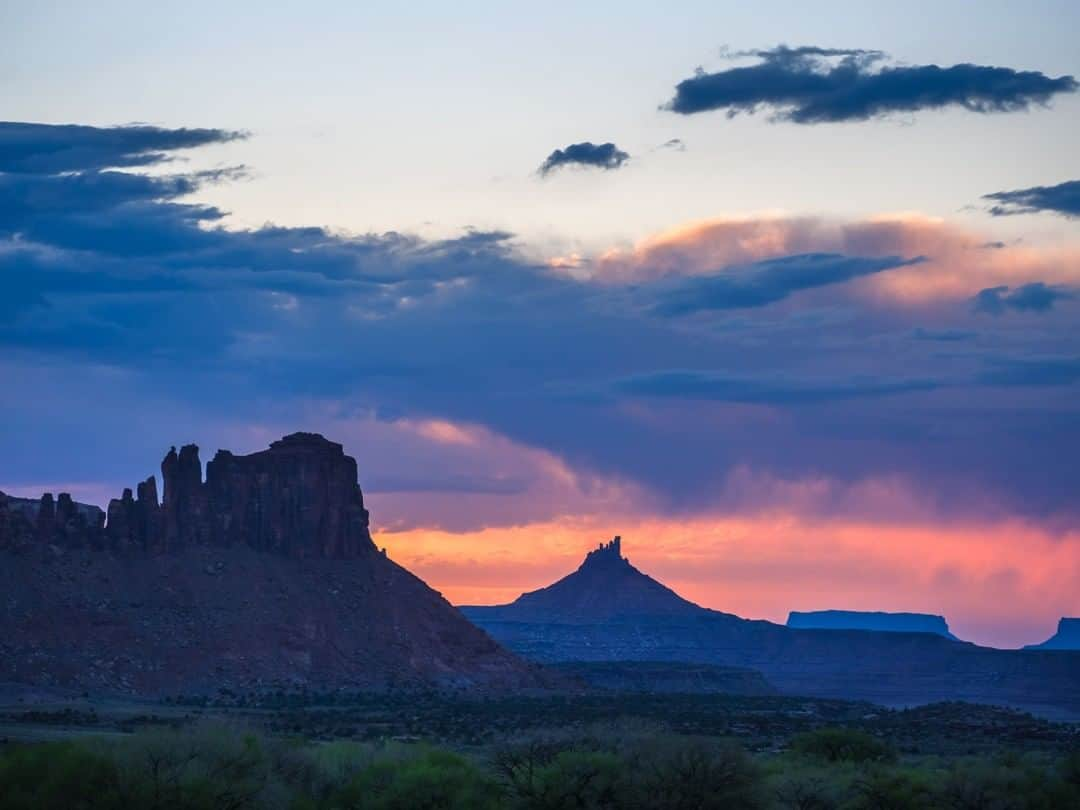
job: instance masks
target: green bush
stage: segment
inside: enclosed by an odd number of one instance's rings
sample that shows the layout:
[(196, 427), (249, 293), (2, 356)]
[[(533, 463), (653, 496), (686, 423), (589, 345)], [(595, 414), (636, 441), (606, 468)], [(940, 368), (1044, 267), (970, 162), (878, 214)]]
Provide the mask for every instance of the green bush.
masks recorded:
[(762, 771), (743, 749), (712, 739), (671, 735), (662, 735), (636, 744), (625, 753), (629, 782), (629, 806), (667, 810), (708, 810), (715, 809), (749, 810), (762, 806)]
[(855, 799), (849, 806), (854, 810), (925, 810), (936, 806), (931, 781), (927, 775), (916, 769), (875, 768), (855, 782)]
[(372, 744), (343, 740), (338, 740), (323, 744), (307, 744), (299, 741), (273, 749), (273, 769), (281, 781), (294, 794), (317, 804), (324, 804), (349, 784), (357, 773), (374, 762), (377, 756), (376, 748)]
[(785, 760), (770, 781), (769, 792), (773, 799), (773, 806), (781, 810), (839, 810), (852, 792), (853, 776), (849, 768), (839, 765), (808, 767)]
[(90, 750), (87, 746), (72, 742), (54, 742), (0, 749), (0, 806), (5, 810), (111, 810), (125, 807), (119, 788), (119, 779), (116, 767), (107, 757)]
[(351, 782), (331, 799), (329, 806), (346, 810), (475, 810), (494, 810), (500, 806), (500, 791), (496, 782), (465, 757), (444, 750), (424, 748), (407, 758), (397, 755), (387, 755), (378, 758), (355, 775)]
[(847, 729), (823, 729), (794, 738), (789, 753), (754, 756), (717, 738), (677, 735), (638, 725), (606, 724), (529, 737), (495, 751), (489, 764), (451, 751), (421, 745), (375, 744), (343, 740), (327, 743), (269, 737), (240, 725), (197, 723), (183, 727), (150, 729), (128, 736), (0, 747), (0, 810), (441, 810), (615, 810), (911, 810), (1080, 810), (1080, 754), (1004, 751), (992, 756), (898, 760), (890, 748), (874, 737)]
[(260, 735), (242, 727), (217, 723), (200, 723), (180, 730), (164, 728), (142, 731), (116, 745), (112, 753), (120, 778), (121, 792), (128, 806), (153, 810), (244, 810), (262, 807), (268, 803), (268, 795), (276, 787), (265, 742)]
[(628, 787), (622, 760), (614, 754), (607, 752), (583, 750), (569, 750), (558, 753), (537, 775), (535, 794), (518, 801), (520, 806), (536, 810), (559, 810), (575, 808), (586, 810), (624, 807)]
[(1021, 757), (998, 757), (994, 759), (967, 759), (953, 763), (940, 785), (939, 795), (942, 805), (957, 810), (1054, 810), (1069, 808), (1080, 808), (1080, 783), (1071, 783), (1069, 779), (1070, 757), (1065, 757), (1058, 763), (1036, 756)]
[(823, 728), (796, 735), (791, 742), (791, 750), (796, 753), (830, 762), (887, 762), (895, 759), (895, 753), (889, 745), (873, 736), (861, 731), (845, 728)]

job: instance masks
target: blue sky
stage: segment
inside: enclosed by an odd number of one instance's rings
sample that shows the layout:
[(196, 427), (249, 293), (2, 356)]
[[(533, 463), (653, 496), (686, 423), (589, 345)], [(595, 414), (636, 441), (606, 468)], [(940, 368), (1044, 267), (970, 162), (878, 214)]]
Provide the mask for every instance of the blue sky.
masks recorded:
[[(6, 3), (0, 18), (0, 375), (17, 382), (0, 390), (0, 490), (23, 493), (65, 489), (99, 504), (153, 470), (168, 445), (190, 442), (248, 452), (293, 429), (319, 429), (354, 453), (384, 541), (440, 587), (475, 602), (543, 584), (568, 544), (594, 545), (596, 532), (647, 527), (665, 541), (638, 557), (712, 606), (780, 618), (789, 609), (888, 607), (943, 612), (981, 638), (1018, 643), (1079, 606), (1080, 508), (1075, 495), (1080, 453), (1080, 238), (1077, 214), (1080, 7), (1073, 3), (747, 3), (547, 5), (522, 11), (503, 4), (189, 4)], [(765, 557), (752, 590), (725, 578), (734, 536), (756, 536)], [(900, 575), (880, 536), (923, 561)], [(705, 562), (685, 555), (698, 536), (717, 537)]]
[[(106, 124), (140, 121), (169, 126), (212, 126), (252, 131), (252, 141), (206, 152), (197, 163), (241, 162), (253, 167), (254, 179), (207, 194), (246, 226), (264, 223), (331, 225), (355, 231), (409, 230), (445, 236), (465, 226), (508, 228), (528, 238), (531, 247), (605, 247), (694, 219), (763, 210), (840, 214), (914, 210), (952, 218), (986, 192), (1053, 181), (1080, 172), (1080, 157), (1068, 146), (1080, 123), (1080, 96), (1057, 99), (1054, 112), (983, 118), (952, 109), (861, 126), (777, 127), (762, 118), (684, 117), (656, 110), (697, 66), (721, 67), (720, 49), (766, 48), (780, 43), (882, 49), (901, 62), (999, 64), (1057, 75), (1078, 73), (1075, 39), (1080, 10), (1070, 2), (908, 3), (687, 3), (672, 11), (652, 3), (555, 3), (529, 9), (498, 3), (161, 4), (15, 2), (0, 10), (0, 71), (7, 119)], [(532, 172), (552, 149), (583, 140), (612, 141), (635, 156), (625, 171), (599, 177), (569, 174), (541, 184)], [(649, 152), (672, 137), (688, 145), (686, 152)]]

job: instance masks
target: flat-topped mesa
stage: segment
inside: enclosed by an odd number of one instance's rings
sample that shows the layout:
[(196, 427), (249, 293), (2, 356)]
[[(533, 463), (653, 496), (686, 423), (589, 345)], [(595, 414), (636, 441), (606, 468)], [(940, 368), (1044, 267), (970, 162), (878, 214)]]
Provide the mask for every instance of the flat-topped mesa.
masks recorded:
[(221, 449), (207, 465), (205, 483), (197, 445), (171, 448), (162, 461), (163, 497), (159, 505), (156, 479), (152, 476), (137, 486), (137, 497), (127, 488), (120, 498), (109, 501), (107, 516), (97, 508), (75, 503), (64, 493), (56, 502), (48, 493), (39, 502), (0, 495), (0, 548), (28, 546), (36, 542), (68, 547), (106, 548), (116, 553), (138, 552), (160, 554), (192, 546), (246, 545), (254, 549), (299, 558), (351, 558), (377, 551), (369, 533), (369, 518), (357, 480), (357, 462), (345, 454), (342, 446), (314, 433), (295, 433), (272, 443), (269, 449), (243, 456)]
[(841, 610), (820, 610), (807, 612), (793, 611), (789, 614), (786, 626), (796, 629), (833, 630), (859, 630), (881, 632), (913, 632), (930, 633), (950, 639), (957, 640), (950, 631), (944, 616), (920, 613)]
[(1063, 617), (1059, 621), (1056, 633), (1048, 640), (1040, 644), (1029, 645), (1024, 649), (1071, 650), (1080, 650), (1080, 618)]

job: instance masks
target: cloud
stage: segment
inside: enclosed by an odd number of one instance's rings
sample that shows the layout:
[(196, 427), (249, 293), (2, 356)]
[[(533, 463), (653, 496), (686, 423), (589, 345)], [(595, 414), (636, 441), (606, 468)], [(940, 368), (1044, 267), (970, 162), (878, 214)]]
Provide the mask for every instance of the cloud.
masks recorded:
[(863, 303), (898, 305), (915, 309), (949, 300), (966, 301), (988, 286), (1025, 284), (1032, 276), (1049, 285), (1071, 288), (1080, 284), (1080, 246), (1074, 243), (1040, 246), (1018, 242), (986, 251), (987, 236), (935, 218), (906, 214), (845, 221), (816, 217), (751, 216), (718, 218), (688, 223), (649, 237), (628, 248), (622, 247), (603, 253), (588, 263), (590, 277), (604, 285), (640, 284), (662, 278), (714, 274), (718, 268), (740, 266), (797, 254), (824, 253), (877, 258), (893, 256), (924, 256), (927, 261), (869, 275), (860, 285), (835, 288), (841, 297), (856, 297)]
[(982, 385), (1008, 387), (1039, 387), (1066, 386), (1080, 381), (1080, 356), (1070, 357), (1039, 357), (1002, 357), (989, 359), (987, 369), (979, 375), (978, 380)]
[(569, 145), (563, 149), (556, 149), (548, 156), (538, 169), (538, 173), (545, 177), (555, 170), (568, 166), (594, 167), (606, 170), (620, 169), (630, 158), (629, 154), (617, 148), (614, 143), (595, 144), (591, 142), (582, 142)]
[(983, 199), (991, 200), (995, 203), (989, 210), (993, 215), (1000, 216), (1041, 212), (1045, 211), (1060, 214), (1071, 218), (1080, 217), (1080, 181), (1074, 180), (1065, 182), (1052, 186), (1037, 186), (1018, 190), (1004, 191), (984, 195)]
[(770, 379), (759, 377), (736, 377), (721, 373), (680, 370), (671, 370), (627, 378), (616, 382), (613, 387), (617, 391), (638, 396), (669, 397), (763, 404), (804, 404), (884, 396), (917, 391), (928, 391), (940, 387), (941, 383), (931, 380), (884, 380), (870, 379), (828, 380)]
[[(504, 231), (467, 231), (452, 239), (430, 240), (403, 233), (353, 234), (316, 227), (227, 227), (227, 213), (187, 196), (234, 175), (105, 170), (93, 154), (81, 170), (0, 174), (0, 379), (20, 381), (0, 388), (0, 455), (21, 480), (133, 481), (156, 467), (163, 442), (254, 450), (284, 432), (306, 427), (339, 436), (359, 459), (363, 479), (382, 489), (376, 521), (462, 528), (548, 519), (566, 510), (584, 513), (603, 501), (626, 513), (646, 501), (671, 514), (748, 507), (748, 488), (732, 488), (732, 470), (747, 468), (786, 482), (824, 476), (838, 485), (882, 477), (901, 480), (949, 514), (994, 509), (1052, 520), (1078, 519), (1070, 465), (1080, 450), (1080, 423), (1068, 374), (994, 361), (979, 350), (1034, 362), (1080, 356), (1080, 340), (1063, 306), (1044, 313), (1037, 333), (1013, 318), (980, 319), (969, 302), (980, 290), (1038, 279), (1051, 288), (1080, 286), (1080, 251), (1072, 244), (981, 249), (994, 236), (915, 216), (854, 220), (766, 217), (701, 221), (560, 268), (532, 258)], [(945, 345), (914, 333), (966, 333), (978, 328), (978, 343)], [(672, 317), (721, 310), (726, 317)]]
[(1028, 312), (1045, 312), (1051, 310), (1057, 301), (1072, 299), (1075, 295), (1068, 289), (1050, 286), (1042, 282), (1032, 282), (1012, 289), (1006, 285), (983, 289), (972, 299), (973, 307), (976, 312), (994, 315), (1000, 315), (1009, 310)]
[(764, 306), (782, 300), (795, 292), (839, 283), (899, 267), (911, 266), (925, 261), (925, 257), (904, 258), (897, 256), (876, 258), (820, 253), (810, 253), (765, 260), (750, 265), (729, 268), (715, 274), (691, 276), (674, 283), (669, 291), (659, 294), (656, 311), (665, 315), (682, 315), (705, 310), (722, 310)]
[(926, 329), (922, 327), (918, 327), (913, 330), (912, 335), (916, 339), (920, 340), (944, 342), (958, 342), (971, 340), (976, 337), (978, 333), (972, 330), (954, 329)]
[(109, 168), (149, 166), (167, 161), (171, 152), (231, 141), (246, 137), (245, 133), (216, 129), (181, 128), (171, 129), (145, 125), (104, 128), (78, 125), (56, 125), (32, 123), (0, 122), (0, 172), (14, 173), (51, 174), (73, 171), (95, 171)]
[(736, 55), (754, 56), (759, 62), (711, 73), (700, 71), (676, 85), (675, 95), (663, 108), (684, 115), (723, 109), (730, 117), (740, 113), (753, 114), (762, 109), (771, 111), (774, 120), (803, 124), (867, 120), (895, 114), (957, 106), (976, 113), (1009, 112), (1046, 104), (1057, 94), (1075, 92), (1080, 86), (1072, 76), (1053, 78), (1036, 71), (1018, 71), (1004, 67), (959, 64), (944, 68), (936, 65), (882, 65), (887, 56), (881, 51), (808, 47), (779, 47)]

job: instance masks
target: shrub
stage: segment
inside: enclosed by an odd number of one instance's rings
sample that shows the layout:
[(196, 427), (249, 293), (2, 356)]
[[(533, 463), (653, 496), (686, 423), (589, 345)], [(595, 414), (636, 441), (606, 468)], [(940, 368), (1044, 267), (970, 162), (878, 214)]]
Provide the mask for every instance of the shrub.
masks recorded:
[(889, 745), (867, 733), (852, 729), (842, 728), (823, 728), (796, 735), (791, 742), (791, 749), (796, 753), (830, 762), (885, 762), (895, 760), (895, 753)]
[(558, 753), (537, 775), (535, 793), (518, 804), (531, 810), (559, 810), (577, 808), (584, 810), (598, 810), (602, 808), (620, 808), (626, 806), (627, 788), (623, 762), (617, 755), (608, 752), (581, 750), (569, 750)]
[(373, 744), (342, 740), (338, 740), (324, 744), (308, 744), (300, 742), (278, 748), (274, 752), (273, 769), (283, 783), (292, 791), (308, 798), (317, 803), (326, 802), (350, 783), (357, 773), (375, 761), (377, 754)]
[(784, 810), (836, 810), (841, 807), (849, 786), (845, 780), (837, 778), (836, 767), (818, 770), (808, 770), (791, 766), (784, 770), (772, 784), (772, 792), (775, 798), (775, 806)]
[(145, 730), (118, 744), (113, 755), (119, 770), (121, 789), (128, 806), (156, 810), (243, 810), (262, 806), (264, 793), (271, 787), (272, 775), (265, 743), (258, 734), (238, 726), (205, 722), (180, 730), (167, 728)]
[(0, 805), (6, 810), (111, 810), (126, 807), (121, 798), (117, 770), (107, 758), (81, 744), (72, 742), (56, 742), (13, 747), (0, 750)]
[(711, 739), (665, 735), (638, 743), (626, 753), (631, 805), (659, 810), (708, 810), (712, 808), (750, 809), (764, 806), (761, 798), (762, 778), (761, 770), (743, 749)]
[(914, 770), (875, 769), (855, 782), (855, 800), (849, 805), (854, 810), (923, 810), (934, 806), (932, 789), (924, 775)]
[(493, 810), (499, 806), (499, 789), (497, 784), (468, 759), (445, 750), (425, 748), (404, 760), (399, 753), (381, 756), (360, 771), (349, 784), (333, 797), (329, 805), (335, 808), (365, 810)]

